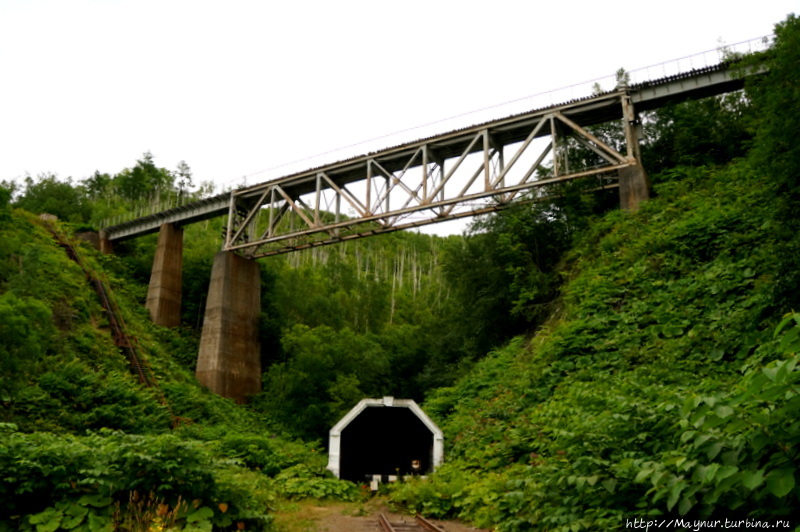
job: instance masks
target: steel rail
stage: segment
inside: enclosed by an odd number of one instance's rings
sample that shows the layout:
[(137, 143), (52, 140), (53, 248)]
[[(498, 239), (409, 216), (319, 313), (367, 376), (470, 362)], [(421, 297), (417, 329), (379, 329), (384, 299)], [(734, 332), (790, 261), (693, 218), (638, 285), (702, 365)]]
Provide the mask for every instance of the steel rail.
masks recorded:
[(418, 513), (415, 517), (415, 522), (425, 530), (431, 532), (444, 532), (444, 529), (438, 526), (421, 516)]
[(64, 249), (68, 257), (82, 269), (87, 280), (94, 289), (101, 305), (105, 311), (115, 346), (119, 349), (128, 360), (132, 371), (139, 379), (140, 383), (148, 387), (154, 387), (155, 383), (150, 368), (143, 364), (137, 349), (138, 342), (128, 332), (119, 307), (114, 299), (110, 288), (91, 267), (82, 260), (77, 250), (50, 220), (43, 220), (42, 224), (51, 234), (58, 245)]
[(436, 525), (419, 514), (416, 515), (413, 523), (392, 524), (386, 516), (385, 514), (381, 513), (378, 519), (378, 524), (383, 532), (398, 532), (398, 528), (401, 528), (406, 531), (419, 529), (423, 531), (432, 532), (444, 532), (444, 529)]
[(383, 532), (395, 532), (395, 530), (388, 520), (388, 519), (382, 512), (379, 516), (378, 522), (380, 527)]

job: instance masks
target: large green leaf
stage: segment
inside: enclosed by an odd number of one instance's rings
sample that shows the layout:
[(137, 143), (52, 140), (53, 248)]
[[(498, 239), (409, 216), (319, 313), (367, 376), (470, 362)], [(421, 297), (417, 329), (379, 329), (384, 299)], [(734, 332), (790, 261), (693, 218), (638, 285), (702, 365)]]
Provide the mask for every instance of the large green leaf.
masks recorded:
[(755, 471), (743, 471), (741, 477), (742, 485), (748, 489), (752, 490), (758, 487), (763, 483), (765, 479), (763, 470), (760, 469)]
[(186, 518), (187, 522), (191, 523), (195, 523), (206, 520), (210, 519), (214, 514), (213, 509), (203, 506), (192, 512)]
[(792, 468), (784, 468), (782, 469), (774, 470), (767, 475), (766, 482), (766, 487), (769, 492), (778, 497), (784, 497), (791, 492), (795, 485), (794, 473), (796, 469)]
[(92, 532), (114, 532), (114, 525), (112, 521), (109, 517), (105, 516), (98, 515), (92, 512), (88, 514), (88, 518), (89, 530)]

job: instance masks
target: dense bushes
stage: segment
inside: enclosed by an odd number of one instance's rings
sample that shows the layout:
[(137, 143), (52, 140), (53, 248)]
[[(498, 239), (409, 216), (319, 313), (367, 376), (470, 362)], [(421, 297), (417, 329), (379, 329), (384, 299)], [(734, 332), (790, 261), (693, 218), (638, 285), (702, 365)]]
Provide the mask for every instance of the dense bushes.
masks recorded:
[(34, 530), (41, 532), (65, 529), (81, 531), (146, 530), (161, 526), (187, 530), (263, 530), (271, 520), (269, 514), (277, 498), (302, 499), (312, 497), (320, 499), (353, 500), (360, 494), (356, 485), (337, 480), (324, 470), (325, 456), (311, 451), (304, 444), (287, 442), (274, 436), (240, 432), (223, 432), (195, 426), (171, 434), (135, 435), (103, 429), (83, 436), (19, 433), (13, 424), (1, 424), (0, 432), (0, 530)]
[(0, 530), (147, 530), (167, 525), (189, 530), (262, 530), (269, 522), (272, 503), (277, 497), (300, 498), (314, 496), (351, 499), (355, 486), (338, 481), (325, 471), (325, 457), (306, 444), (287, 440), (267, 415), (254, 412), (208, 392), (199, 386), (184, 361), (196, 355), (196, 345), (187, 334), (154, 327), (141, 305), (145, 289), (130, 280), (130, 265), (116, 257), (101, 256), (87, 246), (75, 244), (84, 265), (108, 283), (154, 387), (143, 387), (131, 373), (128, 362), (110, 336), (107, 317), (85, 275), (33, 216), (1, 205), (0, 220), (0, 404), (2, 411), (0, 437)]
[(800, 314), (791, 314), (776, 329), (777, 342), (761, 346), (745, 365), (744, 375), (734, 383), (730, 391), (718, 391), (708, 394), (691, 394), (683, 401), (677, 422), (672, 426), (680, 442), (676, 449), (663, 452), (657, 461), (628, 462), (630, 470), (637, 472), (634, 481), (652, 486), (648, 493), (654, 503), (666, 504), (667, 510), (706, 516), (796, 516), (800, 502), (800, 491), (797, 487), (800, 434), (800, 390), (797, 386), (800, 382)]
[(795, 484), (797, 452), (797, 353), (800, 348), (795, 316), (785, 322), (778, 340), (771, 339), (775, 308), (772, 297), (778, 259), (772, 252), (780, 243), (770, 231), (769, 187), (763, 187), (745, 162), (724, 170), (682, 169), (660, 186), (660, 196), (635, 215), (616, 211), (595, 222), (569, 255), (569, 280), (562, 290), (562, 309), (526, 344), (519, 339), (481, 361), (457, 386), (440, 390), (424, 406), (442, 425), (450, 445), (447, 462), (431, 481), (401, 485), (394, 494), (395, 501), (431, 515), (457, 516), (504, 530), (593, 530), (617, 528), (624, 515), (682, 514), (690, 516), (791, 515), (800, 505)]
[(76, 432), (80, 433), (88, 429), (112, 428), (134, 433), (162, 432), (169, 429), (171, 424), (170, 411), (163, 405), (159, 404), (158, 398), (152, 391), (144, 390), (126, 369), (121, 372), (108, 368), (99, 373), (77, 359), (42, 372), (36, 382), (21, 392), (16, 414), (23, 430), (52, 430)]
[[(19, 298), (11, 293), (0, 294), (0, 402), (11, 406), (22, 389), (28, 385), (30, 377), (43, 357), (54, 334), (50, 309), (38, 300), (27, 298)], [(9, 409), (7, 416), (12, 413)]]
[(128, 530), (146, 530), (151, 521), (170, 521), (197, 530), (208, 530), (246, 524), (248, 528), (260, 530), (269, 520), (267, 512), (274, 493), (267, 485), (264, 477), (216, 457), (210, 444), (185, 440), (173, 435), (139, 436), (101, 430), (83, 437), (43, 433), (20, 434), (7, 424), (1, 434), (0, 457), (0, 525), (9, 530), (49, 530), (68, 529), (93, 531), (119, 529)]

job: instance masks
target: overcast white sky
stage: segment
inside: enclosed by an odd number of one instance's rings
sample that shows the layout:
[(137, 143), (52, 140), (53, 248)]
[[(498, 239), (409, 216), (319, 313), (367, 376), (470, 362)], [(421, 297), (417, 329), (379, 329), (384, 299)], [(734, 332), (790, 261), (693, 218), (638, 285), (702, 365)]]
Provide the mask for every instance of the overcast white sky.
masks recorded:
[[(573, 0), (400, 1), (110, 0), (0, 0), (0, 180), (50, 173), (81, 180), (98, 171), (115, 174), (150, 150), (159, 166), (174, 169), (182, 159), (190, 165), (196, 183), (209, 180), (224, 186), (252, 184), (290, 171), (363, 153), (379, 145), (361, 146), (281, 168), (276, 167), (370, 139), (541, 92), (613, 74), (620, 66), (630, 70), (769, 34), (775, 25), (798, 7), (796, 1), (692, 0), (617, 0), (612, 2)], [(429, 134), (441, 124), (377, 142), (388, 145)], [(478, 115), (461, 117), (461, 126), (478, 121)], [(509, 113), (496, 108), (497, 118)]]

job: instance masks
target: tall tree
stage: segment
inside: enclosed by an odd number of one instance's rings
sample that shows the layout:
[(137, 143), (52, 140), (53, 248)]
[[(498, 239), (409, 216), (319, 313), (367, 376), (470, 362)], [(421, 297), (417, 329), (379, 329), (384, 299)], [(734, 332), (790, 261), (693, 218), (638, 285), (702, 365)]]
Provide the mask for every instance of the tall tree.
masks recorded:
[(192, 174), (191, 168), (189, 166), (183, 159), (178, 163), (176, 172), (178, 191), (179, 189), (179, 196), (182, 197), (193, 187)]
[(793, 14), (775, 27), (775, 41), (766, 58), (767, 70), (766, 74), (753, 80), (748, 86), (748, 94), (752, 99), (758, 119), (751, 159), (755, 166), (767, 173), (775, 187), (774, 211), (775, 219), (772, 230), (776, 232), (784, 243), (780, 251), (780, 274), (777, 278), (776, 289), (781, 306), (784, 310), (797, 309), (800, 304), (800, 220), (797, 215), (800, 204), (800, 144), (797, 140), (798, 126), (800, 122), (800, 19)]
[(174, 177), (170, 171), (156, 166), (153, 155), (148, 151), (139, 159), (134, 167), (122, 171), (113, 178), (119, 194), (129, 200), (138, 200), (152, 198), (163, 192), (167, 192), (173, 190)]
[(477, 220), (471, 227), (471, 234), (463, 240), (454, 240), (444, 249), (443, 266), (446, 278), (456, 300), (457, 318), (452, 325), (461, 339), (465, 356), (472, 358), (481, 356), (513, 335), (535, 327), (548, 315), (550, 304), (557, 294), (560, 281), (555, 269), (563, 253), (570, 245), (574, 232), (580, 229), (592, 207), (592, 201), (577, 194), (554, 201), (519, 205), (491, 216)]
[(109, 174), (97, 171), (90, 177), (81, 182), (88, 196), (92, 201), (102, 198), (110, 192), (110, 187), (112, 182), (112, 178)]
[(800, 195), (800, 145), (797, 141), (798, 125), (800, 121), (800, 18), (792, 14), (784, 21), (776, 25), (775, 32), (776, 38), (767, 58), (767, 75), (754, 79), (748, 86), (748, 94), (757, 108), (759, 119), (754, 145), (753, 156), (758, 164), (769, 171), (770, 175), (778, 182), (785, 192), (795, 196)]
[(742, 91), (730, 94), (670, 105), (645, 115), (645, 139), (642, 156), (645, 166), (652, 175), (657, 175), (660, 171), (682, 165), (690, 166), (723, 164), (746, 154), (752, 137), (749, 117), (750, 109), (748, 100)]
[(8, 207), (10, 203), (13, 192), (13, 190), (9, 185), (8, 187), (5, 181), (0, 184), (0, 213), (4, 212)]
[(92, 212), (92, 206), (79, 187), (73, 185), (71, 178), (61, 182), (54, 174), (43, 174), (34, 179), (29, 176), (25, 179), (25, 187), (20, 196), (15, 203), (16, 207), (35, 213), (45, 213), (54, 215), (63, 220), (73, 222), (88, 222)]

